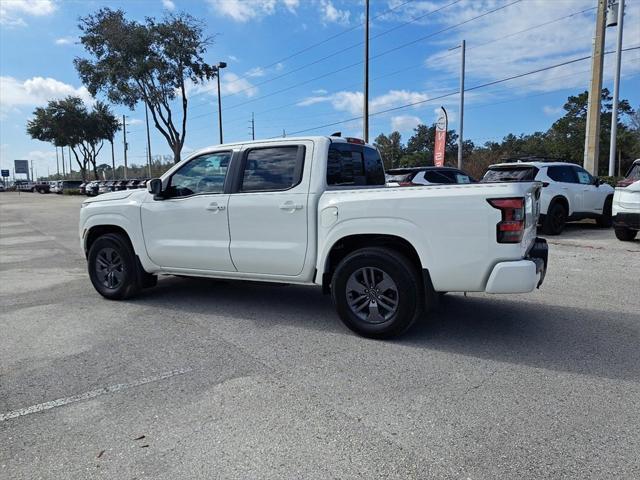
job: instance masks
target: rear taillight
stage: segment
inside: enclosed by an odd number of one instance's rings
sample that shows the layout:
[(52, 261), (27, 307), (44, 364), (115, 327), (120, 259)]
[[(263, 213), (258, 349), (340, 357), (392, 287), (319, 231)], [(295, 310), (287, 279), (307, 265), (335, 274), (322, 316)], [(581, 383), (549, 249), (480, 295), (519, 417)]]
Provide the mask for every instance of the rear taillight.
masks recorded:
[(525, 200), (521, 197), (516, 198), (488, 199), (489, 204), (493, 207), (500, 210), (502, 215), (502, 219), (497, 225), (497, 243), (520, 243), (523, 237), (525, 228)]

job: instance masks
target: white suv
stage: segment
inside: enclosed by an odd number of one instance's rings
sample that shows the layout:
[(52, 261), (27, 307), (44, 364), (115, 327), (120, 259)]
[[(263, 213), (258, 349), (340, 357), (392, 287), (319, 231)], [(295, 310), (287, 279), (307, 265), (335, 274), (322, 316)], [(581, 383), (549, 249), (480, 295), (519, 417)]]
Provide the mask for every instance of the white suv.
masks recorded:
[(612, 204), (614, 189), (610, 185), (600, 183), (599, 179), (594, 177), (578, 165), (562, 162), (531, 161), (525, 162), (506, 163), (491, 165), (481, 181), (485, 183), (490, 182), (503, 182), (540, 181), (543, 185), (540, 208), (540, 219), (544, 233), (551, 235), (556, 235), (561, 233), (567, 221), (578, 220), (589, 218), (595, 219), (598, 225), (607, 228), (612, 226)]
[(615, 191), (613, 203), (613, 218), (615, 233), (617, 238), (622, 241), (630, 241), (634, 240), (640, 228), (640, 159), (636, 159), (626, 176), (626, 178), (618, 183)]

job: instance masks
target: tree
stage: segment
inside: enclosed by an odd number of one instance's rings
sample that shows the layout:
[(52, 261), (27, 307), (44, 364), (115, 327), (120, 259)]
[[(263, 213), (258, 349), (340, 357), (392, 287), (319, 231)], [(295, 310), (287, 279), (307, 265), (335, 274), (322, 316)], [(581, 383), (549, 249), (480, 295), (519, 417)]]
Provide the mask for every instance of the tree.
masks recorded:
[(388, 169), (399, 166), (402, 157), (404, 153), (404, 148), (401, 142), (401, 134), (395, 130), (388, 137), (383, 134), (378, 135), (374, 141), (374, 145), (379, 149), (385, 168)]
[(27, 133), (35, 139), (52, 143), (56, 146), (63, 147), (67, 146), (71, 148), (84, 180), (86, 179), (86, 170), (91, 167), (97, 180), (98, 174), (96, 167), (96, 159), (102, 148), (104, 140), (112, 141), (115, 134), (120, 128), (117, 120), (106, 104), (98, 101), (90, 111), (79, 97), (70, 96), (62, 100), (49, 101), (46, 107), (38, 107), (34, 112), (34, 117), (27, 124)]
[[(204, 62), (203, 56), (212, 39), (203, 36), (203, 24), (187, 14), (169, 15), (160, 23), (149, 17), (142, 23), (126, 19), (123, 11), (104, 8), (91, 15), (81, 18), (79, 27), (82, 32), (80, 40), (86, 51), (91, 55), (92, 59), (74, 58), (74, 64), (83, 82), (91, 93), (103, 92), (111, 102), (128, 106), (131, 110), (140, 102), (144, 102), (149, 109), (155, 126), (165, 138), (174, 155), (174, 163), (180, 161), (182, 149), (185, 141), (188, 105), (187, 92), (187, 81), (195, 84), (215, 78), (216, 68)], [(181, 119), (175, 119), (174, 112), (176, 98), (181, 108)]]
[[(589, 92), (585, 91), (575, 96), (570, 96), (563, 107), (566, 112), (564, 116), (555, 122), (547, 132), (549, 149), (552, 155), (573, 163), (582, 164), (584, 157), (584, 151), (588, 97)], [(612, 116), (611, 112), (612, 106), (612, 98), (608, 89), (604, 88), (602, 92), (602, 103), (600, 125), (599, 169), (601, 174), (606, 174), (608, 163)], [(619, 119), (617, 128), (618, 136), (617, 143), (619, 150), (624, 154), (628, 155), (633, 148), (628, 139), (627, 133), (629, 129), (623, 121), (624, 117), (632, 117), (634, 112), (627, 100), (620, 100), (618, 106)]]

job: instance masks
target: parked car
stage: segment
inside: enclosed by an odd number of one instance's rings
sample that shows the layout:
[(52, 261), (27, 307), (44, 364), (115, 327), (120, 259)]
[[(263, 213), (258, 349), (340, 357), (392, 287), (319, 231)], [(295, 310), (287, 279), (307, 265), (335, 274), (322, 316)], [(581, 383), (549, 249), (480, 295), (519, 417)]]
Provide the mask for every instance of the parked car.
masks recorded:
[(126, 184), (126, 189), (134, 189), (138, 188), (138, 184), (142, 181), (138, 179), (130, 179)]
[(100, 185), (98, 181), (89, 181), (85, 186), (85, 194), (88, 196), (97, 196), (99, 192), (99, 187)]
[(581, 167), (577, 165), (563, 162), (531, 161), (520, 161), (491, 165), (488, 169), (481, 181), (482, 183), (505, 182), (526, 182), (537, 181), (542, 182), (542, 186), (540, 218), (543, 232), (549, 235), (557, 235), (561, 233), (567, 221), (578, 220), (589, 218), (595, 219), (599, 227), (608, 228), (612, 226), (612, 213), (613, 189), (610, 185), (602, 184), (598, 178), (594, 177)]
[(630, 241), (634, 240), (640, 228), (640, 159), (636, 159), (627, 173), (625, 179), (619, 182), (616, 187), (614, 195), (612, 208), (614, 229), (616, 237), (622, 241)]
[(82, 182), (79, 187), (79, 191), (81, 195), (86, 195), (86, 188), (87, 182)]
[(34, 184), (34, 191), (39, 193), (41, 194), (50, 193), (50, 189), (51, 187), (49, 182), (43, 181), (41, 181)]
[(115, 187), (116, 181), (104, 181), (99, 183), (98, 193), (101, 194), (113, 191), (115, 190)]
[(79, 191), (81, 186), (83, 182), (80, 180), (62, 180), (59, 187), (58, 193), (62, 194), (66, 191), (72, 191), (70, 190)]
[(149, 181), (147, 189), (111, 192), (84, 202), (80, 211), (81, 245), (87, 257), (90, 280), (99, 294), (112, 300), (133, 297), (141, 288), (155, 285), (158, 273), (311, 285), (316, 284), (332, 295), (338, 314), (347, 327), (364, 336), (382, 338), (397, 335), (407, 330), (438, 297), (437, 292), (525, 293), (534, 290), (544, 279), (547, 261), (547, 241), (536, 237), (541, 183), (517, 182), (502, 185), (458, 184), (445, 189), (426, 186), (411, 188), (386, 186), (383, 166), (378, 150), (358, 139), (314, 136), (220, 145), (199, 151), (174, 166), (160, 178)]
[(139, 182), (136, 186), (136, 188), (146, 188), (147, 184), (149, 180), (150, 179), (143, 179), (139, 181)]
[(409, 186), (439, 184), (453, 184), (474, 183), (475, 181), (471, 176), (459, 169), (450, 167), (440, 167), (431, 166), (427, 167), (399, 168), (390, 169), (386, 171), (386, 180), (389, 185), (396, 186)]
[(2, 192), (6, 191), (6, 187), (5, 187), (4, 183), (0, 183), (0, 192)]
[(23, 191), (34, 192), (35, 184), (34, 182), (25, 180), (16, 180), (14, 183), (15, 188), (19, 191)]
[(114, 182), (114, 186), (113, 187), (114, 191), (120, 191), (125, 190), (127, 189), (127, 185), (129, 182), (129, 180), (118, 180)]

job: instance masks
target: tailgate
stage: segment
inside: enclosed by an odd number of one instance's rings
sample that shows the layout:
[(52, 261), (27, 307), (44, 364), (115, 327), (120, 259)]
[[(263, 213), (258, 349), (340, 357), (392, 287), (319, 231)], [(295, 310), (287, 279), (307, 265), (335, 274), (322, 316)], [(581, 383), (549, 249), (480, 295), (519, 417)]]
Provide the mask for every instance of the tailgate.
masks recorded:
[(522, 243), (527, 249), (531, 246), (535, 240), (537, 235), (537, 229), (540, 213), (540, 200), (542, 183), (538, 182), (534, 182), (526, 184), (528, 187), (524, 195), (525, 201), (525, 229), (522, 241)]

